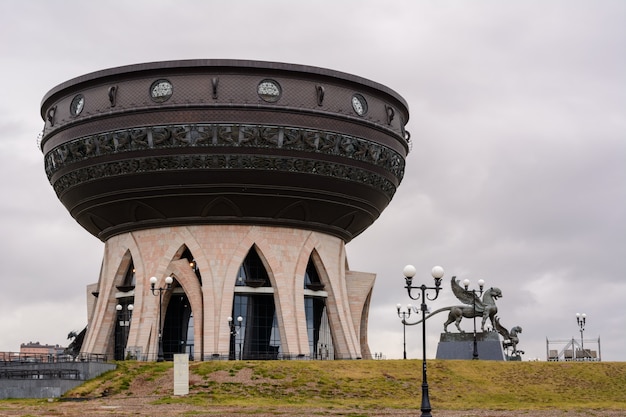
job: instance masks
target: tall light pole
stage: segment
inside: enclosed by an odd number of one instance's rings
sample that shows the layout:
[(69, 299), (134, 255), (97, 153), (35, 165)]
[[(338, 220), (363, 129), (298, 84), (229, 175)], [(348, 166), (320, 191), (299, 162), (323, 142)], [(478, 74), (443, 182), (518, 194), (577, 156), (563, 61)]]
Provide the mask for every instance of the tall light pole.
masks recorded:
[[(237, 323), (235, 323), (232, 317), (228, 317), (228, 321), (230, 330), (231, 341), (232, 355), (229, 355), (229, 359), (232, 360), (236, 359), (235, 344), (236, 340), (236, 336), (237, 336), (242, 325), (243, 317), (239, 316), (237, 318)], [(239, 360), (242, 360), (241, 344), (240, 342), (239, 356)]]
[[(475, 289), (469, 290), (468, 288), (470, 283), (470, 279), (465, 279), (463, 282), (466, 292), (473, 294), (473, 355), (472, 360), (478, 360), (479, 356), (477, 346), (476, 318), (476, 302), (477, 294), (476, 296), (477, 291)], [(479, 293), (478, 297), (482, 296), (484, 287), (485, 281), (481, 279), (478, 280), (479, 288)]]
[(410, 304), (408, 304), (406, 310), (402, 310), (401, 308), (401, 304), (397, 304), (396, 306), (398, 315), (398, 317), (402, 318), (403, 330), (403, 359), (407, 360), (406, 347), (406, 319), (410, 317), (413, 306)]
[(584, 340), (583, 336), (586, 322), (586, 314), (584, 313), (576, 313), (577, 323), (579, 327), (580, 331), (581, 339), (581, 349), (583, 357), (583, 359), (586, 357), (584, 349)]
[[(444, 269), (440, 266), (433, 267), (431, 273), (435, 282), (435, 287), (429, 287), (423, 284), (419, 286), (412, 286), (412, 280), (416, 273), (416, 268), (412, 265), (408, 265), (403, 268), (403, 273), (405, 277), (406, 287), (409, 297), (414, 300), (421, 299), (422, 325), (423, 358), (422, 375), (422, 386), (421, 417), (432, 417), (429, 396), (427, 377), (426, 348), (426, 314), (428, 310), (426, 303), (426, 299), (433, 301), (438, 297), (441, 286), (441, 280), (444, 274)], [(428, 297), (427, 290), (434, 290), (435, 294), (433, 298)], [(415, 298), (412, 294), (412, 289), (417, 289), (421, 291)], [(410, 322), (405, 324), (412, 325)]]
[(151, 289), (152, 295), (156, 296), (158, 291), (159, 300), (158, 325), (158, 351), (157, 362), (161, 362), (164, 361), (163, 346), (163, 340), (162, 335), (163, 331), (162, 318), (162, 293), (165, 291), (170, 290), (174, 279), (170, 276), (165, 278), (166, 287), (155, 287), (158, 280), (155, 276), (150, 278)]

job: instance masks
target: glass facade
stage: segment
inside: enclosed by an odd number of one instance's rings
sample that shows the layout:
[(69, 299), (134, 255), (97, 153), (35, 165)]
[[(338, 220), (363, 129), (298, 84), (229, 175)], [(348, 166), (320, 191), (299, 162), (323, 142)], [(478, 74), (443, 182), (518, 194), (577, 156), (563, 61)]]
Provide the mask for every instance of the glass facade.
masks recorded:
[(125, 350), (129, 334), (130, 325), (132, 317), (132, 308), (128, 307), (132, 305), (132, 301), (124, 300), (118, 304), (122, 308), (116, 310), (115, 330), (114, 353), (114, 360), (125, 360)]
[[(274, 292), (266, 270), (256, 250), (252, 247), (239, 270), (236, 284), (230, 331), (229, 359), (276, 359), (291, 353), (282, 350), (274, 300)], [(304, 303), (309, 347), (309, 359), (334, 359), (334, 349), (326, 305), (327, 296), (317, 270), (311, 257), (308, 263), (303, 283), (305, 291)]]
[[(236, 294), (233, 312), (233, 323), (234, 327), (231, 332), (231, 349), (229, 353), (229, 358), (234, 359), (277, 359), (281, 353), (281, 345), (280, 334), (277, 323), (273, 294)], [(237, 317), (242, 317), (242, 321), (238, 323)]]
[(165, 319), (163, 333), (163, 351), (165, 360), (173, 360), (173, 355), (175, 354), (188, 352), (189, 339), (188, 338), (190, 332), (193, 336), (193, 328), (192, 311), (187, 297), (184, 292), (175, 291), (172, 295), (168, 304)]
[(326, 293), (322, 292), (324, 285), (321, 281), (318, 273), (312, 259), (309, 259), (305, 275), (304, 282), (305, 290), (310, 290), (310, 292), (305, 292), (305, 309), (310, 358), (322, 360), (334, 359), (334, 351), (330, 326), (327, 314), (326, 303)]
[[(173, 360), (173, 354), (188, 353), (190, 360), (194, 360), (194, 346), (195, 342), (194, 331), (194, 318), (192, 308), (188, 298), (182, 287), (174, 280), (169, 301), (164, 307), (165, 320), (163, 324), (163, 352), (165, 360)], [(184, 244), (180, 250), (180, 259), (186, 259), (190, 267), (196, 276), (201, 286), (202, 284), (202, 278), (198, 267), (194, 257), (190, 250)]]
[[(280, 334), (277, 322), (273, 290), (266, 270), (256, 250), (252, 248), (249, 252), (239, 270), (237, 279), (233, 306), (231, 327), (230, 332), (231, 336), (229, 352), (229, 359), (277, 359), (282, 352)], [(241, 317), (241, 322), (237, 319)]]
[[(280, 359), (291, 356), (294, 352), (283, 352), (277, 317), (274, 289), (262, 259), (254, 245), (240, 265), (236, 279), (230, 327), (230, 337), (228, 358), (232, 360), (257, 360)], [(309, 352), (298, 356), (318, 360), (330, 360), (335, 359), (334, 347), (327, 306), (327, 293), (316, 263), (317, 255), (314, 251), (310, 256), (302, 283), (304, 291), (304, 304)], [(163, 324), (162, 339), (164, 360), (172, 360), (174, 354), (188, 353), (193, 361), (195, 340), (194, 335), (194, 317), (188, 297), (178, 282), (174, 280), (168, 297), (163, 299)], [(134, 296), (126, 296), (117, 299), (121, 309), (117, 310), (115, 331), (114, 356), (117, 361), (125, 359), (125, 353), (129, 332)], [(135, 270), (132, 258), (127, 260), (122, 282), (118, 290), (129, 293), (135, 286)], [(188, 248), (182, 246), (180, 259), (186, 259), (201, 285), (201, 275), (194, 258)]]
[[(134, 300), (134, 296), (124, 296), (117, 299), (116, 310), (114, 340), (114, 360), (125, 360), (126, 351), (125, 353), (129, 333), (132, 315), (132, 307)], [(118, 286), (117, 290), (121, 292), (127, 292), (133, 290), (135, 286), (135, 270), (133, 260), (131, 258), (124, 274), (122, 285)], [(124, 268), (122, 263), (121, 268)]]

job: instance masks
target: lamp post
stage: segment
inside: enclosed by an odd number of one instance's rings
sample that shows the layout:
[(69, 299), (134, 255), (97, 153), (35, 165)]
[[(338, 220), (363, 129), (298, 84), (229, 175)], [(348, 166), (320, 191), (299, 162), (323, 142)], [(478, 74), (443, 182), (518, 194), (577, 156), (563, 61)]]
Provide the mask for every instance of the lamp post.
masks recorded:
[[(235, 344), (236, 335), (237, 336), (242, 325), (243, 318), (239, 315), (237, 318), (237, 323), (234, 323), (233, 317), (228, 317), (228, 321), (230, 330), (231, 340), (232, 352), (232, 357), (229, 357), (230, 360), (236, 359)], [(240, 342), (239, 356), (239, 360), (242, 360), (241, 344)]]
[[(116, 360), (124, 360), (124, 352), (128, 337), (128, 333), (133, 310), (134, 308), (133, 304), (126, 305), (126, 310), (124, 313), (124, 306), (121, 304), (117, 304), (116, 309), (118, 316), (118, 325), (121, 330), (120, 340), (118, 342), (116, 348)], [(117, 350), (121, 350), (118, 352)]]
[[(471, 292), (473, 295), (473, 355), (472, 360), (478, 360), (479, 356), (477, 346), (476, 318), (476, 302), (477, 294), (476, 296), (477, 291), (475, 289), (469, 290), (468, 288), (470, 283), (470, 279), (465, 279), (463, 282), (466, 292)], [(485, 281), (481, 279), (478, 280), (479, 288), (479, 293), (478, 297), (482, 296)]]
[(586, 357), (584, 349), (584, 340), (583, 336), (586, 322), (586, 314), (584, 313), (576, 313), (577, 323), (579, 327), (581, 338), (581, 349), (583, 357), (583, 359)]
[(401, 303), (396, 305), (398, 317), (402, 319), (403, 329), (403, 359), (407, 360), (406, 347), (406, 319), (410, 317), (413, 306), (410, 304), (408, 304), (406, 310), (402, 310), (401, 307)]
[(151, 289), (152, 295), (156, 296), (158, 291), (159, 301), (158, 326), (158, 353), (157, 362), (161, 362), (164, 361), (163, 348), (162, 327), (162, 293), (165, 291), (170, 290), (174, 279), (170, 276), (165, 278), (166, 287), (155, 287), (158, 280), (155, 276), (150, 278)]
[[(408, 265), (403, 268), (403, 273), (405, 277), (406, 287), (409, 297), (414, 300), (421, 299), (422, 325), (423, 356), (422, 373), (422, 386), (421, 417), (432, 417), (429, 396), (427, 378), (426, 349), (426, 314), (428, 310), (426, 303), (427, 299), (431, 301), (435, 300), (438, 296), (441, 288), (441, 280), (444, 274), (444, 269), (440, 266), (436, 266), (432, 268), (431, 274), (435, 282), (435, 287), (429, 287), (423, 284), (419, 286), (412, 286), (412, 280), (416, 273), (416, 268), (412, 265)], [(427, 290), (434, 290), (435, 294), (433, 298), (428, 297)], [(421, 291), (415, 298), (412, 294), (412, 289), (417, 289)], [(408, 326), (413, 324), (406, 323)]]

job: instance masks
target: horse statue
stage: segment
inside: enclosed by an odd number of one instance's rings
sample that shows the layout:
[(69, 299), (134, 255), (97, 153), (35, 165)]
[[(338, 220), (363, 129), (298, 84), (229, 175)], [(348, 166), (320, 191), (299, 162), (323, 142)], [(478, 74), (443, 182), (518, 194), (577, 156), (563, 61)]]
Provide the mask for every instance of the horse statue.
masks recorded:
[(499, 317), (495, 316), (495, 328), (498, 332), (504, 339), (502, 343), (503, 349), (511, 348), (513, 353), (509, 356), (518, 356), (524, 353), (523, 351), (517, 349), (517, 345), (519, 342), (519, 338), (518, 334), (522, 332), (522, 328), (519, 326), (512, 327), (510, 331), (505, 328), (500, 322)]
[(454, 322), (460, 333), (465, 333), (460, 327), (460, 323), (463, 317), (467, 318), (482, 317), (481, 329), (484, 333), (484, 327), (487, 319), (490, 319), (493, 327), (495, 328), (494, 318), (498, 310), (495, 301), (503, 295), (499, 288), (491, 287), (484, 292), (482, 299), (473, 292), (465, 289), (458, 283), (454, 275), (451, 280), (452, 291), (458, 299), (466, 305), (446, 307), (436, 310), (424, 318), (414, 323), (404, 323), (410, 325), (417, 324), (441, 312), (449, 311), (448, 319), (444, 324), (444, 332), (449, 333), (447, 329), (448, 325)]

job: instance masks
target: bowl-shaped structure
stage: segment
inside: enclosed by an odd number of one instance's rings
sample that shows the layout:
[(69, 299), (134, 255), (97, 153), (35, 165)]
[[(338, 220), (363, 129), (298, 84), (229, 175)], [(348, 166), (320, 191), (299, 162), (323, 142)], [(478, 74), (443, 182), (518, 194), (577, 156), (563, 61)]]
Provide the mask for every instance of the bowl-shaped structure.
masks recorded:
[(54, 88), (42, 99), (41, 114), (45, 122), (41, 143), (46, 173), (59, 199), (81, 226), (103, 241), (116, 234), (141, 229), (190, 224), (258, 224), (302, 228), (329, 233), (348, 241), (366, 229), (389, 203), (403, 177), (409, 137), (404, 128), (409, 116), (405, 100), (391, 89), (374, 82), (348, 74), (320, 68), (279, 63), (231, 60), (187, 60), (141, 64), (109, 69), (77, 77)]

